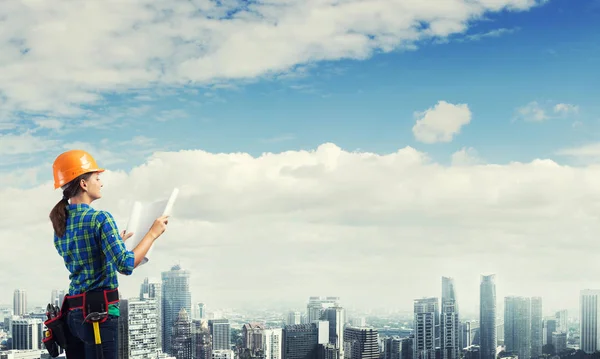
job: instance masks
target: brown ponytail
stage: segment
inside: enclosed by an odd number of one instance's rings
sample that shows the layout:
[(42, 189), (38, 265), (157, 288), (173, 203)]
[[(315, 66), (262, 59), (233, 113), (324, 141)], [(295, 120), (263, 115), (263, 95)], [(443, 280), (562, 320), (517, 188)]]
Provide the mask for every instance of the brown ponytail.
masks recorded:
[(54, 206), (49, 215), (55, 234), (59, 237), (65, 236), (68, 212), (67, 207), (69, 203), (68, 200), (73, 197), (79, 194), (82, 190), (79, 184), (81, 180), (88, 180), (93, 173), (92, 171), (81, 175), (70, 182), (63, 187), (63, 198)]
[(67, 207), (66, 207), (69, 203), (67, 198), (63, 197), (54, 207), (50, 213), (50, 218), (54, 231), (57, 236), (62, 237), (66, 230), (66, 223), (68, 212)]

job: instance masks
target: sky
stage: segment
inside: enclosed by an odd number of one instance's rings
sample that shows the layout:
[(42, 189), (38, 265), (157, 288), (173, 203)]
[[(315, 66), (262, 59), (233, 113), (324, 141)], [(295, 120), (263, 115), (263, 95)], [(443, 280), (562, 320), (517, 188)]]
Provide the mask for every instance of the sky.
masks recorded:
[(344, 306), (363, 309), (411, 310), (414, 298), (441, 295), (441, 276), (454, 276), (460, 305), (466, 313), (478, 313), (480, 274), (496, 273), (499, 306), (506, 295), (543, 296), (545, 314), (567, 307), (576, 316), (580, 289), (600, 288), (597, 233), (600, 228), (600, 113), (598, 79), (600, 2), (596, 0), (314, 0), (246, 1), (234, 0), (42, 2), (7, 0), (0, 10), (0, 233), (5, 248), (0, 252), (0, 280), (0, 302), (11, 304), (14, 288), (27, 289), (30, 303), (45, 305), (52, 289), (68, 288), (68, 273), (54, 247), (48, 213), (63, 194), (53, 189), (52, 164), (60, 152), (77, 148), (89, 151), (105, 169), (103, 195), (92, 207), (110, 211), (124, 230), (133, 202), (165, 199), (175, 186), (181, 190), (167, 231), (156, 243), (149, 263), (119, 279), (124, 297), (136, 296), (144, 277), (157, 278), (177, 262), (190, 271), (193, 300), (206, 303), (209, 309), (274, 306), (301, 310), (311, 295), (340, 295)]

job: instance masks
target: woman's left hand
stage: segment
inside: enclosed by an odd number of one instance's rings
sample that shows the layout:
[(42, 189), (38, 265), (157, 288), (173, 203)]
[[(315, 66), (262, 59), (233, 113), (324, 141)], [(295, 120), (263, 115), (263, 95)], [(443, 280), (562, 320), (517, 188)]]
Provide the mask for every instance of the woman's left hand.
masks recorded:
[(133, 235), (133, 233), (132, 232), (128, 233), (127, 234), (125, 230), (123, 230), (122, 234), (121, 232), (121, 236), (123, 240), (124, 241), (125, 241)]

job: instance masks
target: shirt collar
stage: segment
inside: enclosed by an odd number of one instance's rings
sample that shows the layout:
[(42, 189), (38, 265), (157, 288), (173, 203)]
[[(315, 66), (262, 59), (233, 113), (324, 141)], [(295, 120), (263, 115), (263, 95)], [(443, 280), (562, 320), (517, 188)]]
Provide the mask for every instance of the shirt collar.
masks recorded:
[(67, 207), (68, 210), (79, 210), (86, 209), (90, 207), (89, 205), (84, 203), (79, 203), (81, 204), (68, 204)]

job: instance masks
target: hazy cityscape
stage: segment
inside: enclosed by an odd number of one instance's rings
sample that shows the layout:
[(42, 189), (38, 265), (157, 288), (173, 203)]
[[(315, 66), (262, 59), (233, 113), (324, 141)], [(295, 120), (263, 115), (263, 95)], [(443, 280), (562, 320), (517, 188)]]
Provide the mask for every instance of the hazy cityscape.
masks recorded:
[[(414, 299), (413, 313), (391, 313), (384, 317), (346, 310), (342, 298), (335, 296), (310, 296), (304, 308), (291, 308), (287, 311), (254, 312), (250, 313), (212, 309), (200, 302), (192, 303), (189, 281), (192, 273), (177, 264), (161, 274), (162, 281), (151, 281), (146, 277), (139, 287), (139, 296), (121, 299), (121, 315), (119, 319), (119, 359), (159, 358), (164, 359), (458, 359), (532, 358), (585, 357), (599, 354), (600, 317), (599, 304), (600, 290), (582, 289), (580, 293), (581, 308), (577, 314), (562, 310), (548, 316), (543, 314), (543, 297), (511, 296), (496, 298), (496, 274), (480, 275), (480, 316), (475, 318), (462, 316), (453, 278), (441, 277), (440, 296)], [(42, 343), (46, 314), (44, 308), (28, 308), (27, 291), (15, 289), (13, 307), (1, 307), (0, 338), (0, 359), (29, 359), (50, 358)], [(54, 289), (49, 294), (50, 303), (61, 306), (66, 290)]]

